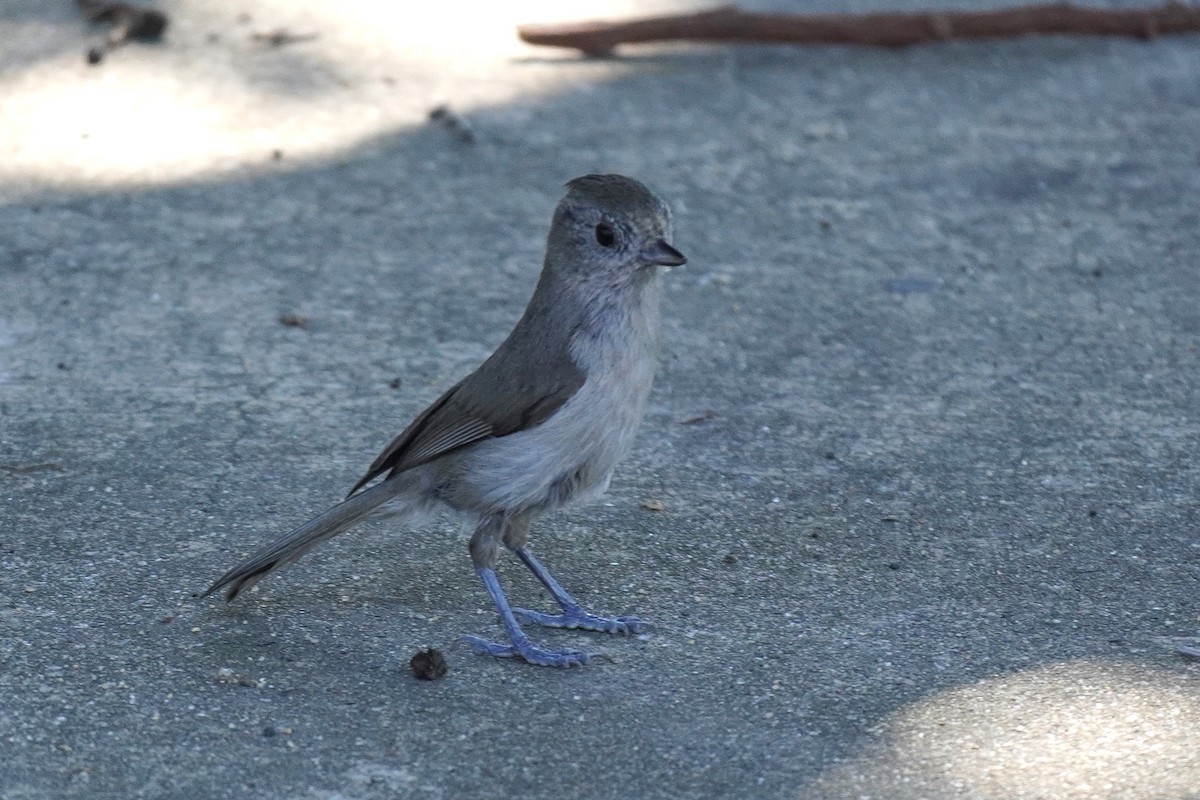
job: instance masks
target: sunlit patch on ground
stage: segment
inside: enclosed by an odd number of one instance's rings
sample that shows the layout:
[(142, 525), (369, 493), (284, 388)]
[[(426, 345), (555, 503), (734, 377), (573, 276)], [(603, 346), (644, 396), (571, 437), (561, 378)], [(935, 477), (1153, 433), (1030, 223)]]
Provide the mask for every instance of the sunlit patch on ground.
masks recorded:
[(1055, 664), (946, 691), (897, 711), (877, 727), (878, 740), (852, 759), (832, 768), (799, 795), (803, 798), (849, 797), (876, 800), (907, 800), (961, 797), (988, 800), (1115, 798), (1146, 800), (1193, 798), (1200, 784), (1200, 752), (1195, 721), (1200, 718), (1200, 675), (1114, 662), (1079, 661)]
[[(540, 0), (506, 3), (381, 3), (364, 0), (334, 3), (267, 0), (247, 4), (223, 0), (196, 0), (192, 2), (155, 4), (171, 16), (166, 38), (159, 44), (127, 44), (93, 67), (85, 63), (84, 52), (103, 38), (103, 28), (88, 25), (67, 3), (50, 14), (33, 6), (0, 22), (4, 41), (15, 43), (0, 60), (0, 178), (11, 185), (83, 186), (148, 185), (266, 165), (276, 161), (327, 156), (387, 132), (423, 123), (433, 105), (449, 101), (462, 110), (552, 92), (581, 74), (536, 68), (514, 71), (500, 68), (524, 57), (575, 58), (519, 43), (514, 30), (520, 22), (551, 22), (576, 17), (578, 8)], [(587, 6), (589, 16), (629, 15), (633, 3), (613, 0)]]

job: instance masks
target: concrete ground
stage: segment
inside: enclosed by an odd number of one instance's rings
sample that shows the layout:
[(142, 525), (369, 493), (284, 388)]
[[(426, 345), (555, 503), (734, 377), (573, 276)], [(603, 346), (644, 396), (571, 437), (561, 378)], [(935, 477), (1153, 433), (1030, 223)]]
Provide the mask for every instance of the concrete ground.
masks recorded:
[[(416, 12), (404, 4), (175, 0), (165, 43), (124, 47), (90, 68), (82, 52), (99, 38), (66, 3), (9, 0), (0, 18), (0, 624), (0, 798), (23, 798), (1110, 798), (1183, 800), (1200, 796), (1200, 671), (1174, 645), (1200, 633), (1200, 541), (1196, 505), (1200, 443), (1200, 53), (1195, 36), (1142, 41), (1058, 38), (878, 51), (843, 48), (647, 46), (603, 62), (522, 46), (511, 35), (517, 21), (629, 13), (633, 4), (450, 4)], [(594, 607), (651, 618), (657, 629), (634, 639), (538, 630), (539, 640), (603, 650), (612, 661), (560, 672), (472, 655), (458, 637), (499, 631), (451, 519), (406, 532), (379, 523), (332, 542), (232, 606), (191, 596), (259, 544), (340, 498), (394, 432), (503, 339), (533, 287), (550, 212), (568, 178), (599, 170), (636, 175), (673, 203), (687, 267), (670, 275), (662, 369), (638, 443), (604, 501), (543, 521), (533, 542), (564, 583)], [(429, 645), (445, 651), (450, 674), (436, 682), (414, 680), (408, 659)], [(513, 560), (501, 572), (516, 599), (544, 607), (548, 601)], [(426, 119), (446, 102), (473, 135)], [(275, 47), (261, 37), (281, 30), (318, 37)]]

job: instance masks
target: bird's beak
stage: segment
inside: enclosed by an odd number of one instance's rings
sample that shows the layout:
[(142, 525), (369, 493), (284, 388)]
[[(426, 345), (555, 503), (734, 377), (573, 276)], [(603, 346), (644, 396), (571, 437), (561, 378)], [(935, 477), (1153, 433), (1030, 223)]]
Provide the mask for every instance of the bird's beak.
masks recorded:
[(673, 267), (685, 264), (687, 260), (685, 256), (661, 238), (655, 240), (642, 249), (640, 253), (641, 258), (645, 263), (667, 267)]

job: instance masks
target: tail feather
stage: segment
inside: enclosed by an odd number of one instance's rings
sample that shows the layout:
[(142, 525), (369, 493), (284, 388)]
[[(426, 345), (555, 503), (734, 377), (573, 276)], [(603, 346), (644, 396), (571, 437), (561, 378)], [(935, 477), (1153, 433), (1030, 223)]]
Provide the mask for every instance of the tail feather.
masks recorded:
[(384, 503), (394, 498), (400, 488), (394, 482), (386, 481), (356, 494), (309, 521), (281, 536), (262, 548), (245, 561), (222, 575), (200, 596), (205, 597), (227, 587), (225, 599), (230, 602), (243, 591), (278, 568), (297, 559), (315, 546), (357, 525)]

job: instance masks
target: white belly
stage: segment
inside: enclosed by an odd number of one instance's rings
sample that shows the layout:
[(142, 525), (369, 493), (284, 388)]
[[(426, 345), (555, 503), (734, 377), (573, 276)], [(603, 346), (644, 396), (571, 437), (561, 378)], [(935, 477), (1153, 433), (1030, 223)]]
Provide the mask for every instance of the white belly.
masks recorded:
[(524, 509), (551, 509), (571, 501), (600, 494), (606, 489), (616, 464), (628, 453), (643, 415), (655, 372), (658, 324), (656, 287), (650, 286), (641, 297), (644, 302), (607, 309), (606, 325), (596, 326), (594, 334), (581, 329), (571, 344), (572, 356), (588, 376), (582, 386), (551, 418), (534, 428), (478, 444), (464, 461), (459, 500), (483, 513)]
[(478, 510), (496, 511), (535, 507), (548, 509), (580, 498), (597, 496), (606, 489), (616, 464), (628, 453), (643, 414), (654, 372), (652, 361), (644, 364), (615, 364), (616, 369), (594, 370), (580, 389), (549, 420), (534, 428), (482, 443), (472, 448), (462, 478), (466, 491), (460, 497), (469, 497)]

